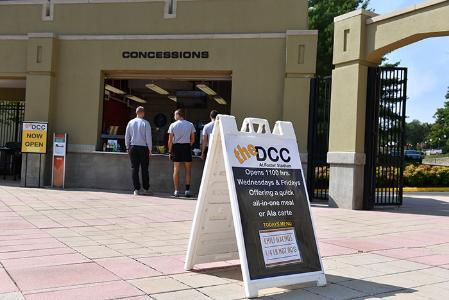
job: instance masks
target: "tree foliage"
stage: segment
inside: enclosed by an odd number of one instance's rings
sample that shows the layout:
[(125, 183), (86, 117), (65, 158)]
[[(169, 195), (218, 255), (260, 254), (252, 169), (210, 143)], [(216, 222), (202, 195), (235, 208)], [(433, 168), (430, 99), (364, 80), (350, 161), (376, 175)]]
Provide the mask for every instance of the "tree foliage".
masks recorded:
[(406, 144), (410, 145), (414, 148), (417, 149), (421, 148), (420, 145), (425, 143), (430, 132), (432, 125), (428, 123), (424, 122), (420, 122), (420, 121), (416, 119), (412, 121), (407, 123), (405, 132), (406, 138)]
[(434, 116), (436, 122), (432, 126), (431, 131), (429, 135), (429, 139), (430, 145), (434, 148), (442, 148), (445, 152), (449, 152), (449, 92), (449, 88), (445, 98), (446, 100), (443, 107), (438, 109)]
[(319, 32), (318, 39), (317, 76), (326, 76), (331, 75), (332, 69), (333, 44), (334, 24), (334, 17), (341, 15), (359, 8), (367, 8), (369, 0), (309, 0), (309, 29), (317, 29)]

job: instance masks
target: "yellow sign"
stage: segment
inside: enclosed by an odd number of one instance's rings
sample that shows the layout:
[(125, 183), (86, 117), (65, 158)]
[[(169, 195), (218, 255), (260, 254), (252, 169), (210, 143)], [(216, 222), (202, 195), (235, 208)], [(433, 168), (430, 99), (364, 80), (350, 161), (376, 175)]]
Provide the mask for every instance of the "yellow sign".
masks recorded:
[(22, 133), (22, 153), (36, 153), (45, 154), (47, 146), (47, 139), (48, 123), (40, 122), (23, 122)]

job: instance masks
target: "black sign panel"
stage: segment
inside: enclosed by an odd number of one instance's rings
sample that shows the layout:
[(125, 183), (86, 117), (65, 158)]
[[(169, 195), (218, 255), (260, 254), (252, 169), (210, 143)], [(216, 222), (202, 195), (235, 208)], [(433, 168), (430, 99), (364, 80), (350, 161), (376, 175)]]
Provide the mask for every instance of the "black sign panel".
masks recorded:
[(251, 280), (302, 273), (321, 271), (321, 265), (316, 243), (305, 187), (300, 169), (239, 167), (232, 167), (238, 202), (240, 210), (242, 227), (250, 276)]

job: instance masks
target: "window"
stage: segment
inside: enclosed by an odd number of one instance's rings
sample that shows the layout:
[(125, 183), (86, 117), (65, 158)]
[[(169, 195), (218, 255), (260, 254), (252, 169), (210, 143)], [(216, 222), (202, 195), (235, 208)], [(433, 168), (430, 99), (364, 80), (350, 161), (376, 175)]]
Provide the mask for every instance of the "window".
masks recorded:
[(132, 79), (106, 79), (104, 83), (104, 93), (102, 130), (100, 141), (101, 150), (118, 152), (125, 151), (124, 135), (128, 121), (135, 117), (135, 109), (139, 106), (145, 107), (145, 117), (150, 123), (152, 128), (153, 152), (163, 154), (167, 151), (168, 136), (167, 131), (169, 126), (173, 121), (173, 112), (179, 108), (185, 109), (185, 118), (194, 124), (196, 131), (196, 138), (193, 148), (200, 148), (201, 138), (201, 132), (205, 124), (209, 122), (209, 112), (214, 109), (223, 114), (230, 114), (231, 102), (231, 89), (232, 83), (229, 78), (208, 80), (204, 79), (140, 79), (132, 77)]

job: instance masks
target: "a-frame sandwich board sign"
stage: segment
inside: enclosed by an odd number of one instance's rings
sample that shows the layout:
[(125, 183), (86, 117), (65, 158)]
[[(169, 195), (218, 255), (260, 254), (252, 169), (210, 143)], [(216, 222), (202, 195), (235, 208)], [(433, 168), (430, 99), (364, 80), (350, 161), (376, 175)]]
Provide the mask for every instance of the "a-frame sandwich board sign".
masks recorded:
[(267, 120), (250, 118), (244, 120), (241, 131), (238, 131), (235, 118), (231, 116), (218, 115), (211, 137), (209, 151), (204, 170), (186, 258), (185, 270), (192, 270), (195, 265), (235, 259), (240, 259), (242, 273), (247, 297), (256, 297), (261, 289), (284, 286), (308, 282), (316, 282), (318, 286), (324, 286), (326, 282), (315, 234), (296, 138), (292, 124), (288, 122), (276, 122), (272, 134)]

